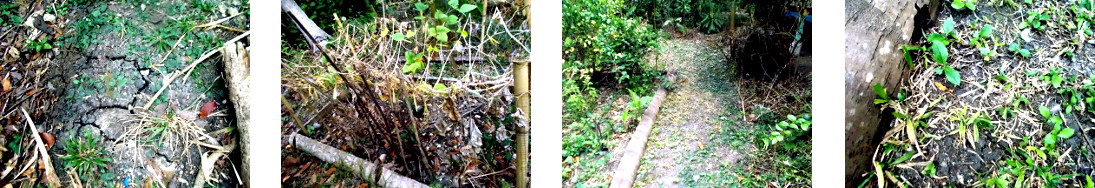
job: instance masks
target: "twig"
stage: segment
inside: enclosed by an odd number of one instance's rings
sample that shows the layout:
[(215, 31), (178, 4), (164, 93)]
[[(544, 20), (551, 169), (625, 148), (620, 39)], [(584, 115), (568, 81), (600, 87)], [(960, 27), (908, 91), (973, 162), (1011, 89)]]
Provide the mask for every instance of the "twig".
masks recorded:
[(56, 175), (49, 156), (44, 147), (44, 144), (35, 125), (26, 110), (21, 108), (21, 110), (26, 120), (30, 127), (32, 132), (31, 132), (37, 145), (36, 147), (42, 157), (42, 162), (45, 167), (45, 171), (43, 172), (45, 175), (45, 181), (51, 186), (56, 187), (60, 187), (61, 185)]
[[(162, 87), (157, 91), (143, 107), (143, 109), (148, 109), (165, 90), (169, 87), (172, 82), (180, 76), (184, 75), (188, 75), (193, 69), (198, 64), (202, 62), (217, 52), (221, 51), (222, 47), (214, 49), (206, 53), (198, 59), (193, 62), (180, 73), (180, 71), (176, 71), (177, 74), (174, 75), (166, 81)], [(224, 43), (229, 44), (234, 43), (240, 39), (250, 34), (248, 31)]]
[(210, 27), (219, 26), (219, 24), (237, 16), (241, 14), (235, 14), (230, 16), (229, 16), (215, 21), (200, 25), (196, 26), (195, 27), (195, 28)]
[[(164, 56), (158, 63), (154, 64), (153, 65), (152, 67), (162, 66), (162, 64), (173, 52), (181, 42), (181, 40), (187, 36), (188, 34), (188, 32), (184, 32), (184, 34), (178, 38), (176, 42), (172, 47)], [(157, 70), (159, 69), (154, 69)]]

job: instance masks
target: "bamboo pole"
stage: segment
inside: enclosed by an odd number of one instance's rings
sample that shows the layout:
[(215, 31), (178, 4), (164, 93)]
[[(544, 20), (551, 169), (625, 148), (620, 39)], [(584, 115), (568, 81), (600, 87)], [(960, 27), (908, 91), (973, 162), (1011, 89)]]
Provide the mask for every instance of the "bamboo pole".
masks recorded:
[[(515, 94), (518, 94), (517, 107), (521, 109), (525, 117), (528, 118), (530, 113), (529, 88), (529, 62), (525, 61), (513, 62), (514, 70), (513, 76), (515, 84), (514, 85)], [(517, 174), (516, 179), (517, 187), (522, 188), (526, 188), (528, 185), (528, 167), (529, 153), (528, 149), (529, 141), (529, 128), (531, 124), (530, 122), (528, 126), (518, 127), (516, 140), (517, 144)]]

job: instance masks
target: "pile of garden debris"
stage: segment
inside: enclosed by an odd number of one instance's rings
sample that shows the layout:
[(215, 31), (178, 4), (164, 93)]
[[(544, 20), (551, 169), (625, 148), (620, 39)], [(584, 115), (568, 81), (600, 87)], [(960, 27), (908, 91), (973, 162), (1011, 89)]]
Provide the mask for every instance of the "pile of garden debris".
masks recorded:
[[(401, 185), (419, 186), (430, 185), (445, 187), (470, 186), (499, 187), (512, 186), (516, 176), (516, 136), (519, 129), (528, 126), (528, 113), (516, 108), (517, 98), (528, 93), (513, 93), (515, 70), (510, 65), (527, 61), (528, 51), (520, 46), (529, 45), (528, 24), (502, 16), (515, 11), (490, 9), (482, 26), (479, 19), (461, 19), (454, 31), (463, 31), (446, 44), (423, 33), (411, 34), (420, 23), (409, 17), (378, 17), (369, 21), (339, 17), (334, 20), (338, 26), (326, 41), (332, 41), (316, 51), (294, 49), (283, 54), (283, 100), (285, 123), (283, 130), (283, 186), (304, 186), (326, 183), (344, 185), (375, 183), (382, 186)], [(486, 34), (493, 42), (480, 44), (480, 34)], [(397, 33), (401, 40), (392, 40)], [(502, 49), (499, 44), (511, 44)]]

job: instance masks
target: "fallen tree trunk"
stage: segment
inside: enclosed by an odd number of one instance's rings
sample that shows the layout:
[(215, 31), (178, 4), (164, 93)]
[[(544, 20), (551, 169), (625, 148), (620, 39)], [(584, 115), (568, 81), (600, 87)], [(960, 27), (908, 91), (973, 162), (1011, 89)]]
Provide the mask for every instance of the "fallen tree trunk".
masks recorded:
[(314, 156), (325, 162), (337, 164), (343, 168), (350, 171), (358, 177), (370, 182), (374, 182), (382, 187), (397, 188), (416, 187), (423, 188), (427, 188), (428, 186), (410, 178), (400, 175), (393, 171), (382, 167), (376, 164), (364, 160), (346, 152), (301, 135), (294, 133), (289, 138), (293, 146)]
[(848, 0), (846, 4), (846, 65), (845, 138), (846, 155), (845, 184), (849, 187), (859, 183), (866, 177), (860, 176), (872, 169), (871, 158), (875, 148), (880, 140), (878, 133), (883, 113), (872, 101), (877, 97), (871, 89), (875, 84), (880, 84), (889, 91), (895, 91), (903, 80), (909, 76), (910, 70), (904, 61), (901, 45), (909, 44), (915, 33), (920, 32), (915, 29), (917, 18), (934, 20), (935, 11), (940, 5), (939, 0), (908, 0), (886, 1)]
[(643, 154), (645, 149), (645, 145), (651, 132), (654, 121), (661, 104), (664, 100), (667, 92), (664, 88), (659, 88), (649, 106), (642, 115), (641, 120), (627, 145), (623, 155), (612, 177), (613, 178), (610, 184), (610, 188), (631, 188)]
[(238, 144), (241, 152), (241, 170), (242, 176), (240, 181), (250, 185), (249, 166), (249, 160), (250, 156), (249, 147), (249, 118), (250, 112), (249, 108), (250, 90), (249, 86), (250, 82), (249, 75), (249, 57), (245, 48), (241, 42), (225, 44), (222, 50), (224, 61), (225, 70), (227, 73), (227, 83), (229, 91), (229, 97), (234, 107), (237, 121), (237, 128), (239, 135)]

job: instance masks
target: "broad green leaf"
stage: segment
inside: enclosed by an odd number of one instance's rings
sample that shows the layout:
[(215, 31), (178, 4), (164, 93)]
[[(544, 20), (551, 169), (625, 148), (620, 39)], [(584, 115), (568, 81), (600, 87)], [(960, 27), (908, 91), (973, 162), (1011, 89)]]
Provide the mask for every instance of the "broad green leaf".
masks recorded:
[(402, 33), (395, 33), (391, 35), (392, 40), (400, 42), (404, 41), (405, 37)]
[(473, 10), (477, 8), (477, 6), (469, 4), (462, 4), (458, 10), (461, 13), (466, 13)]
[(1019, 49), (1019, 45), (1015, 43), (1011, 43), (1013, 44), (1010, 44), (1008, 49), (1010, 50), (1008, 51), (1014, 52), (1018, 50)]
[(1039, 106), (1039, 111), (1042, 116), (1043, 114), (1043, 117), (1048, 117), (1052, 114), (1051, 113), (1048, 108), (1047, 108), (1044, 106)]
[(1063, 122), (1063, 120), (1058, 116), (1052, 116), (1046, 121), (1049, 123), (1055, 126), (1053, 132), (1056, 133), (1061, 129), (1060, 127)]
[(959, 72), (952, 68), (948, 66), (944, 68), (944, 72), (946, 77), (949, 82), (955, 85), (960, 85), (961, 81), (961, 76)]
[(949, 54), (947, 47), (941, 42), (937, 41), (934, 41), (932, 45), (933, 57), (934, 60), (938, 63), (946, 63), (948, 58)]
[(444, 26), (437, 26), (436, 29), (436, 33), (439, 35), (446, 34), (450, 32), (451, 30), (448, 28)]
[(1072, 129), (1070, 128), (1064, 128), (1056, 135), (1062, 139), (1067, 139), (1071, 137), (1076, 132)]
[(944, 45), (949, 45), (949, 41), (947, 41), (946, 37), (937, 33), (933, 33), (928, 36), (927, 41), (932, 42), (936, 42), (936, 41), (944, 43), (942, 44)]
[(423, 3), (418, 2), (420, 3), (415, 3), (415, 8), (416, 10), (422, 12), (420, 11), (425, 11), (428, 7), (428, 5)]
[(458, 0), (449, 0), (447, 3), (448, 5), (454, 9), (456, 9), (459, 4)]
[(446, 19), (449, 16), (439, 11), (436, 11), (434, 15), (435, 19), (442, 20)]
[(448, 24), (457, 24), (458, 22), (458, 17), (456, 16), (450, 15), (450, 16), (443, 20)]
[(973, 2), (968, 2), (970, 3), (966, 3), (966, 7), (971, 10), (974, 11), (976, 11), (976, 4)]
[(447, 90), (447, 87), (443, 84), (439, 82), (437, 83), (435, 83), (434, 88), (433, 86), (434, 90), (444, 91)]
[(885, 90), (881, 84), (882, 83), (877, 83), (873, 86), (873, 90), (878, 94), (880, 98), (887, 100), (889, 100), (889, 98)]

